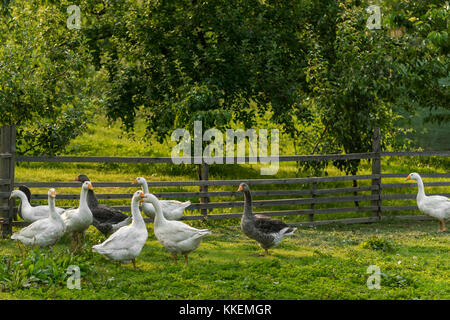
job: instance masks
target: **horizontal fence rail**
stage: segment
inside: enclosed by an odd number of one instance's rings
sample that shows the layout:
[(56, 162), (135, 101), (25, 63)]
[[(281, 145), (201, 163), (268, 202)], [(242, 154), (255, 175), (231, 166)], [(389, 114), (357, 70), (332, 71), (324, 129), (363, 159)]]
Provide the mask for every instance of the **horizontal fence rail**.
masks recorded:
[[(195, 181), (147, 181), (148, 187), (177, 187), (200, 186), (237, 186), (243, 182), (249, 185), (285, 184), (300, 184), (339, 181), (365, 180), (377, 178), (380, 178), (380, 175), (357, 175), (355, 176), (344, 176), (322, 177), (298, 178), (276, 179), (250, 179), (228, 180), (217, 180)], [(67, 187), (79, 187), (82, 185), (77, 182), (26, 182), (20, 183), (16, 182), (15, 186), (25, 185), (29, 187), (56, 187), (64, 188)], [(97, 182), (99, 183), (92, 182), (94, 187), (136, 187), (136, 185), (131, 182)]]
[[(16, 162), (40, 162), (99, 163), (173, 163), (172, 157), (108, 157), (88, 156), (84, 157), (80, 156), (19, 156), (16, 156)], [(373, 152), (371, 153), (333, 154), (325, 155), (298, 155), (251, 157), (247, 156), (243, 157), (220, 157), (222, 164), (230, 163), (257, 162), (266, 163), (272, 161), (288, 162), (301, 161), (325, 161), (346, 160), (369, 159), (373, 159), (378, 155)], [(426, 151), (424, 152), (382, 152), (379, 154), (383, 157), (387, 156), (391, 157), (420, 156), (450, 156), (450, 151), (434, 151), (432, 152)], [(193, 157), (183, 157), (175, 158), (179, 161), (195, 164), (202, 164), (203, 157)], [(217, 160), (220, 158), (213, 158)]]
[[(379, 185), (366, 186), (316, 189), (276, 190), (255, 190), (251, 192), (253, 197), (280, 196), (307, 196), (302, 198), (259, 200), (254, 200), (252, 205), (256, 208), (265, 207), (288, 206), (350, 202), (361, 202), (379, 199), (384, 200), (411, 200), (416, 198), (416, 194), (391, 194), (344, 196), (332, 196), (320, 197), (320, 195), (340, 194), (379, 190)], [(376, 178), (404, 178), (409, 174), (383, 174), (377, 175), (342, 176), (281, 179), (226, 180), (198, 181), (181, 181), (177, 182), (169, 181), (148, 181), (149, 187), (199, 186), (205, 183), (210, 186), (236, 186), (243, 181), (253, 185), (278, 184), (301, 184), (324, 183), (338, 181), (369, 180)], [(212, 202), (206, 203), (192, 203), (186, 210), (243, 208), (244, 204), (242, 193), (237, 191), (211, 191), (209, 192), (154, 192), (156, 196), (161, 199), (168, 198), (227, 197), (236, 197), (235, 201)], [(324, 208), (270, 211), (254, 212), (270, 216), (279, 216), (302, 215), (349, 212), (360, 212), (377, 210), (376, 206), (366, 205), (368, 206), (333, 208)], [(80, 188), (80, 182), (16, 182), (14, 186), (26, 185), (33, 188), (61, 187)], [(123, 187), (141, 189), (138, 185), (127, 182), (100, 182), (94, 184), (94, 189), (104, 187)], [(118, 193), (116, 194), (96, 194), (98, 199), (131, 199), (133, 193)], [(398, 188), (417, 188), (417, 184), (409, 182), (381, 184), (381, 189)], [(225, 213), (223, 214), (210, 214), (206, 217), (213, 220), (237, 218), (241, 217), (242, 213)], [(382, 206), (380, 211), (417, 210), (417, 206)], [(450, 186), (450, 180), (441, 182), (430, 182), (424, 183), (425, 187), (437, 187)], [(58, 194), (57, 199), (78, 200), (80, 194)], [(450, 173), (442, 174), (422, 174), (423, 178), (450, 178)], [(201, 215), (185, 216), (181, 220), (201, 220), (205, 218), (202, 214)], [(47, 194), (32, 194), (32, 199), (47, 199)], [(130, 206), (112, 206), (117, 209), (128, 212), (130, 211)], [(9, 196), (9, 193), (0, 193), (0, 198)], [(449, 197), (450, 193), (438, 193)], [(146, 218), (147, 223), (153, 220)]]
[[(368, 159), (372, 159), (375, 155), (372, 153), (353, 153), (351, 154), (310, 155), (299, 155), (277, 156), (259, 156), (251, 157), (247, 156), (243, 157), (213, 157), (214, 161), (219, 161), (224, 164), (231, 163), (243, 163), (256, 162), (267, 163), (273, 161), (285, 162), (302, 161), (324, 161), (345, 160)], [(170, 157), (101, 157), (91, 156), (87, 157), (75, 156), (16, 156), (16, 162), (54, 162), (85, 163), (173, 163), (173, 159)], [(194, 164), (201, 164), (203, 161), (203, 157), (178, 157), (177, 161)]]

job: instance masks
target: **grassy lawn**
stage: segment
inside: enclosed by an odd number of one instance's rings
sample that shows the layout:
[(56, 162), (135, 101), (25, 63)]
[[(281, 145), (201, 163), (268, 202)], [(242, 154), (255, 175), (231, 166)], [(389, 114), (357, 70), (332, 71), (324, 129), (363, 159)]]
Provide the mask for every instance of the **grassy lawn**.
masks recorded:
[[(74, 256), (68, 253), (68, 239), (64, 239), (53, 250), (19, 251), (16, 244), (9, 240), (0, 240), (0, 251), (3, 256), (0, 265), (0, 276), (9, 279), (1, 281), (0, 298), (5, 299), (239, 299), (450, 299), (450, 242), (448, 234), (438, 234), (436, 221), (408, 221), (388, 220), (370, 224), (321, 226), (314, 228), (299, 228), (295, 236), (285, 240), (278, 248), (272, 249), (270, 256), (261, 256), (262, 250), (252, 241), (248, 239), (235, 227), (209, 222), (197, 223), (210, 228), (213, 234), (205, 239), (200, 247), (190, 255), (190, 265), (174, 264), (170, 256), (157, 241), (149, 224), (149, 238), (137, 262), (138, 271), (130, 265), (118, 265), (98, 254), (90, 252), (90, 247), (102, 240), (102, 236), (91, 226), (88, 232), (87, 242), (82, 252)], [(65, 271), (69, 264), (78, 265), (82, 273), (81, 289), (67, 289)], [(366, 282), (369, 275), (365, 272), (370, 265), (379, 266), (381, 273), (381, 289), (368, 289)]]

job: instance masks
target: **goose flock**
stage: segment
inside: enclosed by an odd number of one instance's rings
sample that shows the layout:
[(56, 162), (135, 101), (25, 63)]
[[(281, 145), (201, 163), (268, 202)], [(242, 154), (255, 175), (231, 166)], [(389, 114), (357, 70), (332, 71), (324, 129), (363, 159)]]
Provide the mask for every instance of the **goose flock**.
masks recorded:
[[(124, 264), (132, 263), (136, 269), (136, 260), (145, 244), (148, 237), (147, 227), (140, 211), (140, 204), (145, 215), (154, 218), (154, 233), (156, 238), (168, 252), (172, 254), (176, 265), (178, 255), (183, 255), (185, 259), (185, 264), (188, 265), (188, 254), (199, 247), (203, 238), (212, 233), (207, 229), (198, 229), (190, 226), (178, 220), (182, 217), (185, 210), (192, 203), (173, 200), (160, 200), (154, 195), (149, 192), (146, 179), (142, 177), (135, 178), (134, 183), (143, 188), (134, 193), (131, 200), (131, 217), (114, 208), (104, 204), (99, 204), (95, 195), (92, 184), (86, 175), (80, 174), (74, 180), (82, 183), (78, 208), (57, 208), (55, 204), (56, 192), (54, 188), (48, 190), (48, 206), (30, 206), (31, 192), (26, 186), (20, 186), (18, 190), (13, 190), (9, 197), (20, 199), (19, 214), (23, 219), (31, 224), (12, 235), (11, 239), (17, 240), (28, 246), (53, 247), (66, 233), (70, 236), (73, 250), (77, 251), (84, 242), (84, 233), (91, 224), (108, 238), (102, 243), (93, 246), (92, 251), (99, 253), (107, 258)], [(282, 221), (253, 213), (251, 192), (249, 186), (245, 183), (240, 183), (238, 190), (244, 194), (244, 210), (241, 220), (241, 230), (247, 237), (256, 241), (266, 254), (269, 254), (268, 250), (278, 245), (286, 237), (294, 235), (297, 229), (286, 224)], [(450, 199), (443, 196), (426, 196), (423, 183), (419, 174), (411, 173), (405, 180), (416, 180), (418, 185), (417, 204), (420, 211), (438, 220), (439, 224), (438, 232), (446, 232), (445, 220), (450, 217)]]

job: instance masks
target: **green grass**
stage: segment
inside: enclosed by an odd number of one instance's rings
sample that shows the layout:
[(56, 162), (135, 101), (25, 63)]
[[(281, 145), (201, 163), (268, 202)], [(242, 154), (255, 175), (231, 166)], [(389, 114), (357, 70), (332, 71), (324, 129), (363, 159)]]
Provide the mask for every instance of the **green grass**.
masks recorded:
[[(88, 232), (87, 243), (80, 255), (72, 256), (67, 251), (68, 244), (63, 241), (51, 252), (47, 249), (20, 253), (15, 244), (10, 240), (0, 240), (1, 254), (18, 263), (18, 270), (30, 260), (30, 256), (39, 255), (39, 266), (32, 272), (23, 272), (21, 280), (14, 286), (1, 280), (8, 272), (0, 273), (0, 284), (3, 288), (0, 298), (7, 299), (319, 299), (450, 299), (450, 242), (447, 234), (436, 233), (436, 221), (412, 222), (389, 220), (373, 224), (323, 226), (315, 228), (300, 228), (293, 237), (284, 240), (279, 247), (272, 249), (270, 256), (261, 256), (262, 251), (255, 242), (245, 237), (237, 228), (224, 226), (219, 223), (202, 223), (213, 231), (212, 235), (204, 239), (200, 247), (190, 255), (190, 265), (174, 264), (171, 257), (156, 240), (149, 224), (149, 238), (137, 260), (138, 271), (130, 265), (119, 265), (98, 254), (90, 252), (90, 247), (103, 239), (92, 226)], [(80, 266), (82, 271), (81, 290), (67, 289), (65, 278), (61, 280), (62, 272), (68, 263)], [(380, 289), (368, 289), (366, 282), (369, 275), (365, 272), (370, 265), (377, 265), (382, 273)], [(385, 250), (363, 246), (372, 239), (377, 239), (389, 244), (391, 249)], [(27, 277), (46, 272), (45, 281), (23, 281)], [(55, 270), (55, 275), (48, 275), (48, 270)]]

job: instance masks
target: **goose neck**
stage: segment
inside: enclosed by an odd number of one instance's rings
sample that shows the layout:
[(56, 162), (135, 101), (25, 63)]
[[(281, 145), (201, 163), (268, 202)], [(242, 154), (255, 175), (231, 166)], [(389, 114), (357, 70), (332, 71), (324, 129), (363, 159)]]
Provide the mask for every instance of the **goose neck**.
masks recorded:
[(149, 192), (148, 185), (146, 181), (144, 180), (143, 184), (142, 182), (142, 187), (145, 194), (148, 194)]
[(159, 200), (155, 200), (157, 199), (154, 200), (150, 202), (153, 204), (155, 211), (154, 225), (160, 225), (166, 222), (166, 219), (162, 211), (162, 209)]
[(60, 218), (59, 214), (56, 211), (55, 200), (54, 198), (49, 196), (48, 198), (48, 202), (50, 214), (49, 215), (52, 219), (56, 219)]
[(423, 199), (426, 195), (425, 196), (424, 185), (422, 179), (419, 177), (417, 181), (418, 189), (417, 199)]
[(132, 202), (131, 208), (132, 216), (132, 221), (131, 225), (134, 226), (144, 226), (145, 228), (145, 223), (140, 212), (139, 205), (139, 200), (138, 198), (134, 199), (133, 197)]
[(88, 190), (82, 188), (81, 192), (80, 193), (80, 199), (79, 206), (80, 208), (84, 207), (82, 208), (88, 207), (87, 204), (87, 196)]
[(246, 190), (247, 191), (244, 191), (245, 204), (244, 205), (244, 214), (247, 216), (253, 216), (252, 213), (252, 196), (250, 191)]
[(21, 208), (23, 209), (27, 209), (31, 208), (31, 205), (26, 195), (22, 192), (18, 192), (17, 195), (20, 198), (21, 202)]
[(90, 207), (96, 207), (98, 206), (98, 202), (93, 190), (89, 189), (87, 192), (87, 202)]

